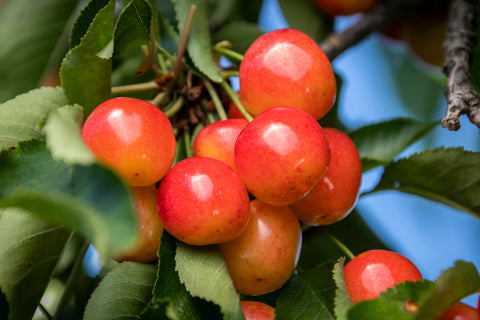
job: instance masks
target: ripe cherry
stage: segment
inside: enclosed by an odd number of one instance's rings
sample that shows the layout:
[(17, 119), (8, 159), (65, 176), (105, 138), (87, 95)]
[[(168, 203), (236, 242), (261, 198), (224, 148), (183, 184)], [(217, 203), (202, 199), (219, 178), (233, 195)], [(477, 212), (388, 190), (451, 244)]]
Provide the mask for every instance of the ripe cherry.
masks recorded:
[(461, 302), (457, 302), (451, 306), (439, 317), (435, 320), (480, 320), (480, 315), (476, 309), (468, 305)]
[(146, 186), (153, 185), (163, 177), (169, 169), (174, 158), (176, 143), (171, 123), (164, 113), (153, 104), (139, 99), (120, 97), (108, 100), (98, 106), (85, 121), (82, 132), (83, 140), (100, 162), (111, 168), (124, 178), (130, 186)]
[(201, 129), (196, 136), (193, 145), (193, 153), (195, 156), (199, 156), (215, 158), (223, 161), (235, 169), (234, 148), (236, 140), (241, 131), (247, 126), (248, 122), (245, 118), (241, 119), (232, 119), (217, 121), (210, 124)]
[(384, 291), (400, 283), (407, 281), (413, 281), (424, 280), (417, 267), (408, 259), (402, 255), (395, 252), (384, 250), (369, 250), (358, 255), (345, 266), (344, 271), (345, 283), (352, 303), (356, 303), (363, 300), (370, 300), (376, 298)]
[(331, 156), (329, 165), (325, 173), (320, 180), (306, 196), (291, 205), (291, 207), (299, 219), (305, 223), (317, 225), (327, 225), (338, 221), (347, 216), (354, 206), (358, 198), (362, 174), (362, 166), (360, 156), (358, 151), (352, 140), (345, 134), (337, 129), (329, 128), (322, 128), (329, 143)]
[(275, 290), (284, 285), (293, 273), (297, 263), (301, 247), (301, 233), (300, 224), (291, 209), (285, 206), (274, 206), (254, 199), (250, 204), (250, 220), (246, 229), (239, 237), (233, 240), (219, 245), (222, 254), (236, 290), (240, 293), (251, 295), (261, 295)]
[(235, 144), (235, 162), (237, 171), (248, 190), (258, 199), (274, 205), (288, 205), (302, 198), (319, 180), (326, 170), (330, 159), (330, 153), (327, 140), (322, 129), (315, 119), (305, 111), (296, 108), (285, 106), (276, 106), (266, 110), (253, 119), (240, 133)]
[(204, 157), (191, 157), (183, 160), (174, 165), (164, 178), (159, 187), (157, 199), (157, 209), (163, 226), (171, 235), (188, 244), (195, 245), (209, 245), (229, 241), (239, 236), (247, 226), (249, 215), (249, 199), (247, 191), (235, 171), (224, 162), (216, 159)]
[(275, 309), (269, 305), (262, 302), (254, 301), (249, 301), (245, 300), (240, 302), (240, 304), (246, 320), (274, 320), (275, 316)]
[(161, 235), (163, 231), (163, 227), (158, 216), (156, 205), (157, 189), (153, 186), (149, 186), (145, 187), (135, 187), (131, 188), (134, 202), (134, 208), (137, 220), (139, 233), (136, 245), (130, 250), (119, 255), (115, 260), (122, 261), (126, 260), (147, 263), (153, 262), (157, 260), (157, 252), (159, 248)]
[(332, 16), (345, 15), (350, 15), (358, 13), (364, 12), (372, 8), (379, 0), (314, 0), (314, 3), (323, 11), (328, 14)]
[(308, 36), (300, 31), (293, 29), (281, 29), (268, 32), (257, 38), (247, 50), (241, 63), (239, 71), (240, 95), (241, 100), (247, 110), (255, 116), (267, 108), (278, 105), (289, 105), (307, 111), (317, 120), (324, 116), (330, 109), (336, 97), (336, 82), (330, 62), (318, 45)]

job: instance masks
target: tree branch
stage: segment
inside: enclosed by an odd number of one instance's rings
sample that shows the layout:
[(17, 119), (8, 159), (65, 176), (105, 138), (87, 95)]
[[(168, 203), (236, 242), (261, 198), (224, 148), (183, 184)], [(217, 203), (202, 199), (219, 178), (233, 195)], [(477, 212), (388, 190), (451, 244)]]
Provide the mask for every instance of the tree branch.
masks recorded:
[(469, 69), (477, 39), (476, 38), (476, 17), (475, 17), (477, 1), (473, 0), (453, 0), (451, 4), (447, 25), (446, 38), (444, 45), (445, 62), (443, 71), (448, 78), (445, 93), (447, 100), (447, 108), (446, 115), (441, 121), (442, 126), (450, 130), (458, 130), (460, 126), (459, 116), (463, 114), (467, 114), (471, 122), (480, 128), (480, 98), (470, 81), (470, 76)]
[(381, 29), (396, 18), (407, 15), (417, 6), (422, 5), (429, 1), (423, 0), (392, 0), (388, 1), (381, 1), (370, 11), (365, 13), (363, 17), (357, 23), (346, 29), (338, 33), (332, 33), (320, 43), (320, 46), (330, 60), (332, 61), (343, 52), (349, 48), (357, 44), (373, 32)]

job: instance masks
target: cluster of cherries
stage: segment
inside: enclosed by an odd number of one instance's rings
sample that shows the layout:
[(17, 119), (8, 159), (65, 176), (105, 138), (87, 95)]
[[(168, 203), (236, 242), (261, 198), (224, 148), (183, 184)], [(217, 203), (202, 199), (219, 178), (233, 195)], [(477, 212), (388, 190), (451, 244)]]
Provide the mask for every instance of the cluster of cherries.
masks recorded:
[[(131, 188), (140, 228), (137, 246), (116, 259), (149, 262), (156, 260), (161, 233), (165, 230), (180, 241), (197, 246), (218, 244), (237, 292), (247, 295), (261, 295), (275, 290), (284, 285), (294, 272), (301, 248), (301, 224), (326, 225), (341, 220), (353, 209), (358, 197), (362, 171), (360, 156), (354, 144), (346, 134), (334, 128), (322, 128), (318, 122), (330, 109), (336, 97), (336, 82), (330, 62), (318, 45), (302, 32), (290, 28), (268, 32), (257, 39), (246, 52), (239, 69), (240, 101), (253, 120), (249, 121), (244, 117), (222, 120), (206, 125), (193, 140), (193, 156), (174, 163), (177, 142), (170, 121), (160, 109), (146, 101), (124, 97), (113, 98), (99, 105), (85, 121), (82, 132), (83, 140), (100, 162), (116, 171)], [(396, 253), (374, 250), (359, 255), (345, 266), (345, 281), (353, 302), (372, 298), (397, 282), (421, 280), (421, 275), (411, 262)], [(241, 301), (247, 319), (274, 319), (274, 308), (255, 302)], [(378, 269), (380, 275), (389, 274), (388, 278), (382, 279), (367, 265), (383, 263)], [(366, 269), (371, 280), (365, 281)]]

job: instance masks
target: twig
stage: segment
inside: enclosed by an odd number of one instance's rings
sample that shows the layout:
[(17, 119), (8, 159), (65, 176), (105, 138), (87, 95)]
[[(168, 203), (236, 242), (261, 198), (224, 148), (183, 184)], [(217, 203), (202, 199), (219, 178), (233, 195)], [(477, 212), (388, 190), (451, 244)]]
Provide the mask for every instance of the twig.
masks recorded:
[(447, 100), (447, 108), (446, 115), (441, 121), (441, 125), (449, 130), (458, 130), (460, 127), (459, 115), (463, 114), (467, 114), (471, 122), (480, 128), (480, 98), (470, 81), (470, 76), (469, 69), (477, 39), (475, 34), (476, 26), (476, 20), (475, 16), (477, 1), (473, 0), (453, 0), (451, 4), (447, 26), (446, 39), (444, 45), (445, 62), (443, 71), (448, 78), (445, 93)]
[(184, 26), (181, 36), (177, 54), (176, 58), (172, 72), (172, 82), (175, 82), (181, 72), (183, 56), (187, 46), (188, 38), (192, 23), (194, 14), (196, 10), (196, 6), (192, 5), (189, 10)]
[(414, 7), (424, 4), (425, 0), (392, 0), (388, 1), (381, 1), (370, 11), (365, 13), (363, 17), (355, 24), (348, 28), (338, 33), (333, 33), (326, 37), (320, 44), (320, 46), (330, 60), (332, 61), (347, 49), (359, 43), (360, 42), (373, 32), (380, 30), (395, 18), (406, 15), (408, 12), (412, 11)]

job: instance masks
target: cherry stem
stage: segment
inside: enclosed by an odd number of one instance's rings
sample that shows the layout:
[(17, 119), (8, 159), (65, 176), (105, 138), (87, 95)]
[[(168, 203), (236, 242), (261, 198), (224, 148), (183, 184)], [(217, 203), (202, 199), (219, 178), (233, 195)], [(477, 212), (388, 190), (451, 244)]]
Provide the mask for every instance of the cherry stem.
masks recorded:
[(61, 297), (57, 308), (55, 313), (52, 318), (54, 320), (59, 319), (60, 313), (67, 304), (71, 297), (73, 293), (74, 287), (76, 285), (75, 281), (80, 273), (82, 269), (81, 268), (84, 256), (90, 244), (88, 241), (84, 241), (77, 255), (66, 283), (64, 291)]
[(53, 318), (48, 311), (43, 305), (41, 302), (38, 306), (39, 308), (39, 309), (44, 316), (49, 320), (51, 320)]
[(183, 133), (184, 138), (184, 142), (186, 151), (186, 154), (187, 158), (193, 157), (193, 152), (191, 143), (191, 139), (190, 130), (186, 127)]
[(238, 96), (233, 90), (228, 83), (225, 80), (220, 83), (222, 87), (226, 92), (235, 104), (239, 110), (250, 123), (253, 119), (252, 115), (249, 114), (246, 110), (241, 102)]
[(178, 79), (182, 66), (182, 60), (187, 46), (188, 38), (192, 23), (194, 14), (196, 10), (196, 5), (191, 5), (187, 16), (181, 36), (177, 54), (176, 57), (172, 74), (172, 82)]
[(212, 84), (208, 79), (204, 79), (203, 81), (206, 88), (215, 106), (217, 112), (221, 120), (225, 120), (227, 119), (227, 115), (219, 97), (218, 94)]
[(225, 70), (221, 73), (223, 77), (223, 78), (236, 77), (240, 76), (239, 75), (239, 71), (235, 70)]
[(237, 52), (227, 48), (226, 49), (223, 42), (221, 42), (213, 47), (213, 50), (223, 55), (228, 58), (231, 58), (238, 61), (242, 61), (243, 59), (243, 55)]
[(149, 81), (149, 82), (133, 84), (120, 86), (112, 87), (111, 92), (112, 95), (116, 96), (124, 94), (140, 92), (159, 89), (159, 88), (158, 84), (154, 81)]
[(322, 227), (321, 226), (321, 231), (341, 250), (351, 261), (355, 256), (348, 248), (348, 247), (344, 245), (341, 241), (328, 231), (326, 228)]
[(164, 114), (169, 118), (176, 114), (182, 107), (184, 103), (185, 102), (183, 97), (181, 95), (173, 104), (164, 110)]

